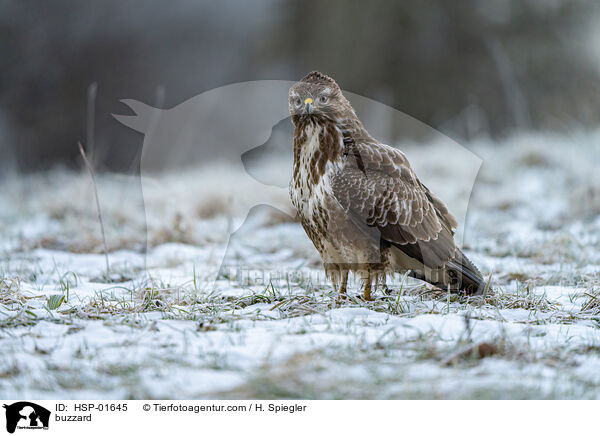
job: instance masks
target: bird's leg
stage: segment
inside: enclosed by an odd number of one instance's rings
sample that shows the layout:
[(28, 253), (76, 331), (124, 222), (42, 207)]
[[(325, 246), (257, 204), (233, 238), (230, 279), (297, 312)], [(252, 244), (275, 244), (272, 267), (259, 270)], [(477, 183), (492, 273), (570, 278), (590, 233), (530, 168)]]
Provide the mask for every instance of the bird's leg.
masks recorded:
[(346, 293), (348, 274), (348, 270), (341, 269), (341, 284), (339, 292), (339, 296), (341, 300), (346, 298)]
[(372, 301), (371, 294), (371, 277), (370, 270), (367, 274), (367, 276), (364, 288), (364, 300), (368, 301)]

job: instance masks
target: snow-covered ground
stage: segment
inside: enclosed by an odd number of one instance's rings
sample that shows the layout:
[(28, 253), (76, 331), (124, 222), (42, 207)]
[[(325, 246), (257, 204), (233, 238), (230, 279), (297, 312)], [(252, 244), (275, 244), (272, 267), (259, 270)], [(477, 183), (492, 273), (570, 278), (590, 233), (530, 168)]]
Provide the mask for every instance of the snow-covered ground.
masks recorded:
[[(499, 144), (479, 140), (468, 147), (484, 161), (472, 191), (463, 234), (465, 251), (490, 279), (495, 292), (469, 299), (437, 292), (415, 281), (395, 276), (388, 293), (378, 290), (374, 302), (363, 302), (355, 281), (349, 299), (340, 303), (324, 278), (317, 254), (299, 225), (277, 210), (259, 206), (232, 239), (227, 238), (249, 207), (261, 201), (260, 193), (244, 186), (226, 166), (168, 176), (181, 195), (174, 203), (142, 187), (138, 179), (114, 175), (99, 175), (99, 189), (110, 252), (110, 278), (106, 279), (104, 255), (91, 184), (87, 174), (63, 172), (5, 177), (0, 202), (0, 398), (600, 398), (600, 132), (581, 132), (565, 136), (535, 134), (516, 136)], [(431, 160), (440, 145), (408, 147), (407, 152), (419, 175), (453, 208), (468, 191), (469, 181), (455, 174), (461, 163), (448, 158)], [(235, 186), (247, 206), (228, 201), (216, 176)], [(288, 210), (284, 188), (278, 194), (266, 189), (270, 205)]]

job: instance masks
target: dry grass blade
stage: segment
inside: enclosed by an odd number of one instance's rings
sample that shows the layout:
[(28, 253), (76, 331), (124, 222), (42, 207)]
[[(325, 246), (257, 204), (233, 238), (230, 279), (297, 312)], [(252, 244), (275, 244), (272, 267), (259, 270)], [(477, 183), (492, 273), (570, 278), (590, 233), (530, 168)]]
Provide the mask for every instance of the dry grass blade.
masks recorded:
[(590, 312), (596, 315), (600, 315), (600, 293), (593, 294), (591, 293), (584, 293), (589, 298), (582, 307), (581, 312)]
[(80, 142), (78, 142), (79, 151), (91, 176), (94, 192), (98, 215), (101, 231), (103, 243), (106, 267), (106, 279), (109, 280), (110, 278), (110, 271), (107, 245), (104, 226), (101, 209), (94, 170), (87, 157), (85, 151), (82, 146)]
[(483, 342), (476, 344), (470, 344), (454, 353), (440, 362), (442, 366), (448, 366), (459, 363), (466, 360), (473, 360), (482, 359), (496, 354), (500, 351), (497, 345), (487, 342)]

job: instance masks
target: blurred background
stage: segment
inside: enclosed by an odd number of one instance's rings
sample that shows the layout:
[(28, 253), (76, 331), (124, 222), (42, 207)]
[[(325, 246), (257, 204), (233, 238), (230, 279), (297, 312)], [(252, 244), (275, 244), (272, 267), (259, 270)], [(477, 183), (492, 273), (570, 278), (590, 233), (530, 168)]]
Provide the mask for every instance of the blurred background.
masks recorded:
[(407, 113), (462, 143), (482, 137), (501, 138), (518, 131), (568, 131), (597, 126), (600, 106), (600, 3), (594, 0), (433, 0), (375, 1), (259, 0), (254, 2), (175, 0), (160, 3), (137, 0), (105, 0), (101, 2), (4, 0), (0, 15), (0, 158), (1, 166), (30, 171), (63, 165), (81, 167), (76, 141), (89, 142), (88, 114), (93, 114), (94, 161), (97, 169), (128, 172), (137, 169), (143, 136), (117, 122), (110, 113), (128, 113), (119, 100), (127, 97), (168, 109), (204, 91), (235, 82), (270, 79), (296, 80), (315, 68), (335, 78), (343, 89), (374, 99)]

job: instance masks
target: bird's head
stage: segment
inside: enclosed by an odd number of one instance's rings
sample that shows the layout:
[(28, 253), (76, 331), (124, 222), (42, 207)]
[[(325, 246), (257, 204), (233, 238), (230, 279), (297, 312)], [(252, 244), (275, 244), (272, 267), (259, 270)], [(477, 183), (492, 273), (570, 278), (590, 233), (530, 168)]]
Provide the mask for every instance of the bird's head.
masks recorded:
[(349, 103), (345, 98), (336, 82), (332, 78), (314, 70), (290, 88), (289, 95), (289, 110), (295, 125), (300, 120), (307, 120), (327, 119), (334, 122), (342, 118), (344, 113), (351, 108)]

